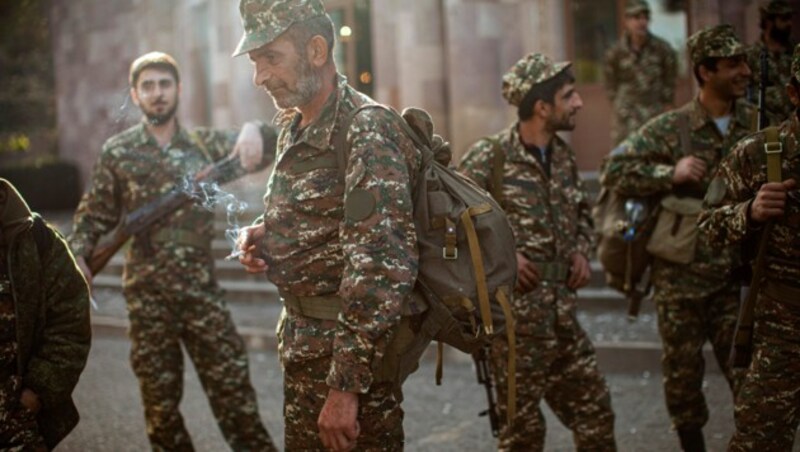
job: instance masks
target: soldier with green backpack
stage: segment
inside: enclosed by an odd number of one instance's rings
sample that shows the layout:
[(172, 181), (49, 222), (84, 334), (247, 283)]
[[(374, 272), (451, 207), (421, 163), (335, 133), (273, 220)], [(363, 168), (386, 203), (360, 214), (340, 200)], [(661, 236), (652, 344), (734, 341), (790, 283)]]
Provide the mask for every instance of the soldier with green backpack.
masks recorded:
[(505, 409), (505, 379), (516, 377), (517, 413), (513, 422), (507, 422), (500, 432), (499, 450), (535, 451), (544, 449), (545, 425), (539, 405), (543, 398), (566, 426), (573, 431), (578, 450), (615, 450), (614, 420), (608, 387), (597, 366), (595, 350), (576, 317), (576, 290), (588, 283), (590, 275), (589, 260), (593, 238), (589, 199), (577, 170), (574, 151), (555, 132), (574, 129), (575, 115), (582, 105), (580, 95), (576, 92), (569, 62), (555, 63), (542, 54), (532, 53), (518, 61), (503, 78), (503, 96), (518, 112), (519, 121), (499, 133), (481, 140), (471, 147), (460, 164), (460, 170), (482, 187), (490, 191), (507, 212), (516, 236), (516, 261), (518, 277), (513, 307), (516, 323), (516, 376), (507, 368), (507, 342), (499, 338), (493, 346), (493, 369), (498, 381), (499, 403)]
[[(731, 152), (721, 163), (705, 199), (706, 209), (701, 216), (700, 228), (707, 233), (711, 243), (718, 247), (728, 246), (760, 236), (751, 292), (755, 293), (755, 305), (749, 307), (750, 314), (741, 313), (735, 345), (739, 351), (746, 351), (750, 344), (739, 342), (740, 333), (748, 333), (752, 342), (752, 360), (748, 356), (740, 357), (751, 362), (736, 399), (735, 408), (736, 431), (729, 446), (730, 451), (763, 450), (791, 450), (800, 421), (800, 280), (800, 194), (797, 187), (800, 167), (800, 44), (794, 50), (791, 79), (784, 89), (795, 110), (789, 119), (778, 127), (769, 127), (738, 142)], [(751, 322), (742, 322), (747, 317), (751, 317)], [(748, 309), (748, 303), (742, 306), (743, 311)]]

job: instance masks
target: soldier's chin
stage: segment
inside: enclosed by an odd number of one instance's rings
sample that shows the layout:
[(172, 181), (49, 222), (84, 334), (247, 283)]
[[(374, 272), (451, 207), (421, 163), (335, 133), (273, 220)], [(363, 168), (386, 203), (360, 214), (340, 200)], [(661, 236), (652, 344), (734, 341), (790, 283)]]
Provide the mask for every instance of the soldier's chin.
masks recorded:
[(162, 114), (146, 114), (147, 122), (153, 125), (162, 125), (168, 122), (173, 116), (175, 112), (169, 112)]

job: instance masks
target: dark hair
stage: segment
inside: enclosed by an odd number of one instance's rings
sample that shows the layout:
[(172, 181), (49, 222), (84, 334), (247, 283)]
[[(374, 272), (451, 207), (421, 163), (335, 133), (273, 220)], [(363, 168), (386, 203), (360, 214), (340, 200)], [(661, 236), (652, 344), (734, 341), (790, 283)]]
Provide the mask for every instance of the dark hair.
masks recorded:
[(554, 104), (555, 94), (564, 86), (575, 82), (574, 76), (569, 68), (567, 68), (546, 81), (534, 85), (523, 98), (518, 107), (518, 117), (521, 122), (529, 119), (533, 116), (533, 112), (536, 102), (540, 100), (551, 105)]
[(700, 87), (704, 86), (704, 82), (700, 74), (699, 68), (702, 66), (711, 71), (714, 72), (717, 70), (717, 65), (720, 59), (719, 57), (708, 57), (693, 65), (693, 70), (694, 76)]
[(333, 49), (335, 41), (335, 37), (333, 23), (329, 16), (327, 15), (316, 16), (294, 24), (286, 31), (286, 36), (293, 44), (298, 53), (302, 52), (307, 44), (313, 37), (318, 35), (323, 37), (327, 43), (329, 58), (332, 62), (333, 56)]
[(168, 63), (160, 62), (153, 62), (141, 66), (131, 73), (131, 86), (135, 88), (138, 82), (138, 78), (145, 69), (154, 69), (171, 73), (175, 80), (176, 84), (180, 82), (180, 77), (177, 68), (173, 65)]

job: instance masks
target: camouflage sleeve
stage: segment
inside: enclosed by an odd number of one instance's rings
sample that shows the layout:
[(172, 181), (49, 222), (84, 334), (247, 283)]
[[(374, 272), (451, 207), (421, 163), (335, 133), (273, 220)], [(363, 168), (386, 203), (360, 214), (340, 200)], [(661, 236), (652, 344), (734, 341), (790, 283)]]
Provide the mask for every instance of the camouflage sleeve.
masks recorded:
[(664, 48), (664, 53), (662, 63), (663, 64), (662, 71), (661, 98), (662, 102), (666, 105), (671, 105), (674, 101), (674, 93), (676, 84), (677, 70), (677, 54), (669, 45), (665, 43)]
[(670, 191), (672, 187), (672, 177), (676, 163), (671, 150), (676, 145), (677, 135), (675, 114), (667, 113), (659, 116), (651, 120), (638, 130), (630, 135), (624, 142), (614, 149), (609, 157), (605, 170), (600, 177), (601, 184), (624, 196), (647, 196)]
[(488, 139), (484, 139), (477, 142), (471, 146), (462, 158), (458, 166), (458, 171), (473, 180), (477, 185), (486, 190), (490, 190), (492, 167), (493, 144)]
[[(345, 262), (339, 293), (345, 300), (334, 338), (332, 365), (326, 380), (329, 386), (342, 391), (366, 393), (372, 382), (372, 363), (384, 356), (388, 332), (400, 321), (402, 304), (412, 291), (418, 271), (418, 257), (413, 216), (412, 175), (418, 171), (419, 159), (410, 141), (394, 123), (397, 119), (385, 111), (376, 109), (367, 109), (355, 117), (348, 136), (351, 147), (345, 185), (345, 216), (340, 228), (340, 236)], [(408, 164), (411, 150), (414, 154), (414, 166)]]
[[(197, 138), (203, 145), (209, 157), (213, 162), (217, 162), (227, 157), (233, 150), (237, 140), (240, 130), (235, 128), (225, 129), (197, 128), (193, 131)], [(277, 137), (277, 132), (274, 127), (262, 121), (252, 121), (260, 130), (263, 143), (263, 159), (254, 171), (258, 171), (267, 167), (274, 161)], [(225, 173), (220, 176), (220, 182), (225, 183), (239, 178), (246, 173), (238, 164), (230, 168), (230, 171)]]
[(704, 201), (704, 209), (698, 220), (700, 229), (711, 244), (720, 247), (728, 246), (741, 242), (749, 232), (748, 225), (748, 212), (749, 206), (755, 195), (758, 186), (753, 169), (761, 166), (748, 158), (747, 147), (753, 144), (752, 138), (746, 138), (738, 143), (733, 149), (730, 154), (723, 159), (710, 185)]
[(618, 85), (618, 81), (616, 75), (616, 46), (614, 46), (605, 53), (603, 72), (603, 83), (609, 99), (613, 102), (613, 101), (616, 96)]
[(83, 196), (74, 216), (73, 231), (69, 239), (69, 243), (73, 253), (77, 256), (88, 257), (91, 253), (100, 237), (109, 232), (118, 224), (122, 213), (121, 188), (115, 174), (113, 148), (106, 146), (102, 151), (93, 171), (89, 189)]
[(24, 385), (40, 395), (44, 406), (58, 406), (57, 401), (62, 401), (71, 394), (85, 365), (90, 347), (91, 333), (89, 307), (89, 289), (72, 256), (64, 239), (50, 227), (49, 231), (53, 236), (52, 245), (42, 261), (43, 273), (44, 311), (43, 315), (47, 320), (40, 335), (41, 339), (36, 345), (23, 375)]
[(594, 248), (594, 226), (591, 214), (591, 199), (579, 174), (574, 154), (570, 158), (573, 166), (574, 181), (576, 181), (575, 192), (575, 196), (578, 208), (577, 211), (578, 215), (577, 234), (574, 250), (589, 258)]

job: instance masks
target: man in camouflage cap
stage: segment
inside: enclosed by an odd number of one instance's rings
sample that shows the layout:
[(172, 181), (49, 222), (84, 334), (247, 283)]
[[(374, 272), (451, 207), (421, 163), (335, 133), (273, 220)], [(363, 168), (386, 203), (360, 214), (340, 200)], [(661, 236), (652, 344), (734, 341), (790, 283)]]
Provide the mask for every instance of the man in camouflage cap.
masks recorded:
[[(277, 161), (267, 184), (264, 215), (240, 236), (240, 249), (249, 251), (239, 259), (250, 273), (265, 273), (279, 290), (285, 307), (278, 325), (279, 351), (284, 370), (285, 450), (403, 450), (403, 440), (400, 382), (379, 380), (376, 373), (415, 286), (418, 258), (412, 196), (422, 157), (400, 125), (401, 118), (381, 108), (356, 109), (376, 102), (350, 87), (345, 77), (338, 73), (333, 56), (334, 26), (319, 0), (243, 0), (239, 3), (245, 33), (234, 54), (247, 54), (254, 66), (256, 85), (265, 89), (280, 110), (274, 121), (282, 128), (278, 140)], [(342, 177), (339, 164), (341, 145), (349, 148)]]
[(612, 142), (616, 146), (630, 133), (642, 125), (649, 119), (671, 108), (673, 102), (677, 64), (676, 53), (668, 43), (648, 30), (650, 19), (650, 8), (645, 0), (629, 0), (626, 5), (624, 22), (625, 32), (618, 42), (606, 52), (604, 70), (604, 83), (615, 113), (612, 132)]
[[(192, 442), (179, 409), (183, 388), (183, 344), (196, 369), (224, 437), (234, 450), (276, 450), (259, 417), (256, 395), (249, 378), (247, 354), (215, 278), (211, 244), (214, 234), (214, 213), (199, 205), (192, 204), (178, 210), (149, 230), (134, 237), (126, 257), (123, 286), (130, 321), (131, 363), (140, 385), (148, 436), (153, 450), (192, 450)], [(112, 137), (104, 144), (92, 175), (90, 188), (77, 208), (70, 244), (88, 281), (94, 276), (86, 263), (101, 236), (111, 231), (123, 216), (159, 198), (204, 170), (210, 164), (232, 155), (240, 158), (242, 168), (227, 179), (271, 161), (275, 132), (263, 123), (246, 123), (241, 132), (201, 128), (187, 129), (179, 124), (176, 114), (181, 86), (178, 65), (172, 57), (162, 52), (149, 52), (133, 61), (129, 71), (130, 95), (144, 115), (140, 123)]]
[(29, 209), (25, 201), (9, 181), (0, 178), (0, 451), (41, 451), (53, 449), (78, 423), (79, 415), (71, 396), (86, 362), (90, 348), (91, 330), (89, 308), (89, 289), (62, 236)]
[(768, 182), (767, 177), (766, 134), (762, 131), (749, 136), (738, 143), (721, 163), (706, 199), (706, 209), (701, 217), (700, 228), (708, 234), (711, 243), (719, 247), (735, 245), (759, 235), (768, 221), (774, 223), (766, 243), (763, 272), (766, 278), (760, 282), (758, 298), (756, 302), (752, 360), (736, 399), (735, 409), (736, 431), (729, 446), (730, 451), (775, 450), (791, 450), (800, 421), (800, 341), (800, 192), (796, 189), (800, 172), (800, 44), (794, 52), (790, 81), (784, 91), (794, 107), (793, 113), (779, 128), (781, 182)]
[(765, 102), (767, 114), (770, 124), (777, 125), (789, 117), (794, 108), (785, 94), (785, 87), (791, 77), (790, 68), (792, 60), (792, 45), (791, 40), (793, 8), (787, 0), (766, 0), (761, 2), (759, 9), (761, 34), (760, 40), (747, 49), (748, 63), (753, 71), (753, 75), (748, 98), (754, 103), (758, 103), (759, 84), (761, 83), (761, 52), (767, 52), (767, 76), (765, 90)]
[[(696, 212), (720, 161), (734, 144), (750, 132), (755, 112), (753, 107), (743, 99), (751, 73), (745, 59), (744, 48), (729, 25), (720, 25), (697, 32), (688, 39), (688, 48), (699, 89), (699, 95), (684, 106), (656, 117), (630, 136), (612, 152), (601, 178), (601, 183), (624, 197), (647, 197), (663, 199), (661, 214), (666, 222), (672, 204), (690, 205), (684, 212)], [(702, 390), (704, 365), (702, 349), (705, 342), (710, 340), (718, 363), (734, 393), (740, 376), (728, 365), (727, 360), (736, 320), (739, 298), (739, 284), (732, 272), (739, 262), (738, 247), (712, 247), (701, 234), (695, 243), (689, 241), (678, 251), (690, 261), (673, 254), (663, 254), (654, 257), (651, 274), (660, 332), (663, 344), (662, 367), (667, 408), (684, 450), (705, 450), (702, 428), (709, 417)], [(684, 219), (689, 237), (697, 232), (693, 216)]]
[[(542, 398), (573, 433), (577, 450), (615, 450), (614, 420), (608, 387), (598, 368), (594, 348), (576, 317), (576, 290), (589, 282), (590, 272), (588, 257), (591, 253), (593, 233), (588, 195), (578, 174), (574, 152), (555, 132), (574, 130), (576, 113), (582, 106), (581, 96), (576, 92), (569, 62), (555, 63), (542, 54), (532, 53), (517, 62), (503, 77), (502, 95), (517, 111), (519, 120), (503, 131), (478, 141), (468, 151), (460, 164), (460, 170), (494, 195), (506, 211), (517, 240), (518, 287), (512, 304), (516, 321), (517, 411), (513, 425), (502, 426), (499, 450), (544, 450), (545, 424), (540, 408)], [(499, 338), (493, 345), (493, 371), (497, 377), (498, 399), (501, 410), (505, 412), (508, 343)]]

